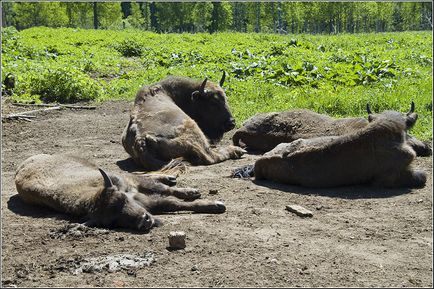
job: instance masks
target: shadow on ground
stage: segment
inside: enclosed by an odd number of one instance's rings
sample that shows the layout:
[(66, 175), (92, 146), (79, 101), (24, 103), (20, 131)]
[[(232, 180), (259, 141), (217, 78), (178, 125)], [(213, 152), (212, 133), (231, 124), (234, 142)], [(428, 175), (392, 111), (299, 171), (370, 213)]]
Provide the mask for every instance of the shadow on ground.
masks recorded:
[(306, 195), (317, 195), (321, 196), (334, 197), (346, 199), (358, 199), (381, 198), (386, 198), (400, 195), (410, 193), (412, 190), (409, 188), (382, 188), (365, 185), (350, 186), (326, 188), (310, 188), (292, 185), (288, 185), (265, 180), (252, 180), (253, 183), (259, 186), (263, 186), (268, 188), (282, 191), (286, 192), (299, 194)]

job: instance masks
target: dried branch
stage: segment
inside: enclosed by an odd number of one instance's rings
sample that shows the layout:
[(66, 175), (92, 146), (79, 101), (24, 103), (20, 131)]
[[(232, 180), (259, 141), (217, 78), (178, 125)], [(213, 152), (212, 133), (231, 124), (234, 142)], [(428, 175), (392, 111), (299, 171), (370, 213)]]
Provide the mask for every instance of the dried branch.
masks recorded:
[(73, 109), (96, 109), (96, 106), (78, 106), (72, 105), (54, 104), (33, 104), (15, 103), (11, 103), (12, 105), (19, 106), (25, 106), (44, 107), (61, 107)]

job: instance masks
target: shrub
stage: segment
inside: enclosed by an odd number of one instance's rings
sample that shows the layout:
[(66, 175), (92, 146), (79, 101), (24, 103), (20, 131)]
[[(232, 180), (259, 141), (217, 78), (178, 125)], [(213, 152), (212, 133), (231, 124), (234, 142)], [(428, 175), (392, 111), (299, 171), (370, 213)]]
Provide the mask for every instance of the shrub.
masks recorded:
[(115, 49), (119, 52), (125, 57), (140, 57), (143, 53), (144, 52), (142, 44), (136, 40), (132, 39), (125, 39), (116, 46)]
[(41, 100), (45, 102), (50, 102), (69, 103), (81, 101), (87, 101), (96, 99), (102, 92), (102, 88), (101, 85), (85, 74), (77, 70), (69, 68), (61, 68), (57, 69), (49, 69), (40, 75), (31, 78), (29, 87), (32, 95), (39, 95)]

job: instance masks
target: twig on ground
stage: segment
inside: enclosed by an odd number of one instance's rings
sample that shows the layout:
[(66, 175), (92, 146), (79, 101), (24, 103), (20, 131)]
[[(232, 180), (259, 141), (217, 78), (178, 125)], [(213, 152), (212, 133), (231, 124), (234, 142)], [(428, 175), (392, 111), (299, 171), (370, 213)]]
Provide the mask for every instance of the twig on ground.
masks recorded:
[(60, 110), (61, 108), (60, 106), (57, 106), (53, 107), (47, 107), (49, 108), (35, 110), (17, 113), (18, 114), (11, 114), (4, 116), (2, 116), (2, 119), (27, 119), (28, 122), (29, 118), (35, 118), (35, 116), (30, 116), (26, 114), (28, 114), (46, 111), (56, 110)]
[(55, 104), (34, 104), (16, 103), (11, 103), (12, 105), (19, 106), (26, 106), (45, 107), (61, 107), (73, 109), (96, 109), (96, 106), (79, 106), (73, 105)]

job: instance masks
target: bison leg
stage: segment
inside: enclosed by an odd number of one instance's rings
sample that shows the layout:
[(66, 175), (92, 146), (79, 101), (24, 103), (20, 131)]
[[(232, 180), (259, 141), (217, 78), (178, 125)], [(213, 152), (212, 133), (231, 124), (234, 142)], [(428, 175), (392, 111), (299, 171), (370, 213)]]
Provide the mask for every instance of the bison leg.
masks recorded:
[(425, 172), (417, 170), (412, 170), (408, 169), (400, 173), (399, 177), (396, 181), (396, 185), (400, 187), (407, 187), (420, 188), (424, 187), (427, 179), (426, 174)]
[(148, 208), (151, 212), (156, 213), (170, 212), (183, 211), (191, 211), (199, 213), (221, 213), (225, 212), (226, 208), (223, 203), (219, 201), (201, 200), (197, 200), (189, 202), (182, 201), (178, 199), (171, 197), (162, 198), (150, 200), (148, 203)]
[(423, 142), (410, 135), (407, 135), (407, 141), (408, 145), (410, 145), (416, 153), (417, 156), (421, 156), (423, 157), (432, 155), (432, 150), (429, 143), (425, 142)]
[(188, 161), (194, 165), (208, 165), (217, 163), (222, 162), (229, 159), (239, 159), (246, 152), (243, 148), (230, 145), (229, 146), (221, 147), (214, 148), (208, 147), (208, 149), (196, 149), (189, 153), (188, 157)]
[(158, 181), (152, 178), (146, 177), (136, 177), (135, 182), (139, 192), (145, 194), (159, 194), (163, 196), (172, 196), (176, 197), (180, 199), (189, 200), (193, 200), (199, 198), (201, 195), (197, 189), (191, 188), (181, 188), (171, 187), (168, 185)]
[(398, 187), (419, 188), (424, 187), (426, 182), (427, 177), (425, 172), (417, 170), (412, 170), (407, 168), (400, 172), (394, 173), (389, 173), (383, 176), (379, 177), (374, 180), (373, 184), (377, 186), (390, 187)]
[(176, 178), (178, 178), (176, 176), (163, 174), (153, 173), (148, 173), (150, 174), (146, 174), (139, 176), (135, 177), (139, 179), (143, 178), (146, 179), (160, 183), (162, 183), (169, 186), (175, 186), (177, 182)]
[(204, 136), (202, 140), (200, 135), (192, 141), (184, 139), (180, 140), (176, 139), (168, 139), (151, 136), (146, 136), (146, 144), (150, 152), (151, 151), (157, 153), (166, 159), (173, 159), (178, 157), (182, 157), (187, 161), (194, 165), (208, 165), (224, 161), (230, 159), (239, 159), (246, 151), (242, 148), (230, 145), (224, 147), (212, 148), (206, 140)]

